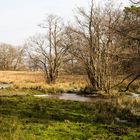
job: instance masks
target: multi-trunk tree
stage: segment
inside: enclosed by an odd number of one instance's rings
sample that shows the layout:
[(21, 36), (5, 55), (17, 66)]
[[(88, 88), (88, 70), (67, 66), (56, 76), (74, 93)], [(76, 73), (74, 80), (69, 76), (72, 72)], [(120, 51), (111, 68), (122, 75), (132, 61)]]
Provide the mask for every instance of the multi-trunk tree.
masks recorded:
[(31, 60), (32, 58), (32, 62), (35, 62), (39, 69), (43, 71), (44, 75), (44, 77), (48, 83), (54, 83), (58, 77), (59, 71), (63, 63), (68, 47), (63, 43), (64, 35), (64, 26), (61, 20), (61, 18), (51, 15), (47, 17), (44, 23), (40, 25), (44, 30), (45, 28), (45, 32), (44, 34), (40, 34), (30, 38), (26, 44), (27, 47), (28, 45), (28, 50), (30, 58)]
[(67, 29), (67, 33), (69, 40), (70, 47), (69, 51), (83, 66), (84, 67), (91, 85), (94, 89), (101, 90), (105, 90), (107, 93), (111, 87), (112, 77), (112, 67), (113, 65), (112, 54), (115, 54), (116, 50), (116, 47), (114, 43), (115, 41), (115, 31), (114, 33), (112, 29), (113, 27), (111, 26), (116, 26), (119, 18), (119, 12), (111, 10), (111, 7), (109, 3), (107, 8), (103, 10), (102, 10), (94, 5), (95, 4), (93, 0), (91, 2), (90, 10), (88, 11), (84, 10), (83, 8), (79, 8), (79, 13), (76, 17), (76, 25), (74, 26), (69, 26)]

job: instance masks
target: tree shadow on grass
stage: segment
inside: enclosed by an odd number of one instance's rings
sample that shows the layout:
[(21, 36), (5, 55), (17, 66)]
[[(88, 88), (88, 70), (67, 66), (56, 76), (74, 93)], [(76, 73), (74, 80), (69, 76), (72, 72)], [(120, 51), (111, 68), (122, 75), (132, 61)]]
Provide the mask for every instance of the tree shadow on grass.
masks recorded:
[[(134, 128), (139, 126), (140, 124), (140, 118), (139, 116), (135, 116), (128, 110), (122, 109), (118, 109), (114, 107), (108, 103), (104, 103), (100, 102), (96, 104), (74, 102), (68, 101), (64, 101), (53, 99), (40, 99), (29, 97), (7, 97), (5, 98), (1, 98), (0, 101), (0, 112), (1, 116), (8, 117), (13, 116), (17, 117), (22, 120), (28, 122), (42, 123), (50, 121), (55, 121), (62, 122), (66, 120), (68, 120), (72, 122), (89, 123), (108, 124), (115, 124), (121, 126), (129, 127), (133, 127)], [(119, 118), (117, 117), (121, 118), (120, 117), (128, 119), (129, 123), (121, 123), (116, 121), (115, 118)]]

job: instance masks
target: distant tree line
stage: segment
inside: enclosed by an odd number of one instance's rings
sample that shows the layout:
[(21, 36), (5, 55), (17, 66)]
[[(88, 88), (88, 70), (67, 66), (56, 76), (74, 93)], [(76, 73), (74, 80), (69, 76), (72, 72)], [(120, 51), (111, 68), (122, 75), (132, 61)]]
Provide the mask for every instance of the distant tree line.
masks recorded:
[(24, 58), (25, 58), (24, 54), (24, 50), (23, 47), (18, 47), (7, 44), (2, 43), (1, 45), (0, 43), (0, 70), (20, 70), (25, 69)]

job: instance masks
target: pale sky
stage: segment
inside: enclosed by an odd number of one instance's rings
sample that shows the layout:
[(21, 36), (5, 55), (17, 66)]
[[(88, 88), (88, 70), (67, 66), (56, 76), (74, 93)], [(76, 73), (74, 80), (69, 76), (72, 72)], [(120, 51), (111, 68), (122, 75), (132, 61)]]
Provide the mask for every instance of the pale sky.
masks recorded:
[[(65, 20), (70, 20), (74, 17), (74, 12), (73, 12), (76, 7), (85, 7), (89, 4), (89, 0), (0, 0), (0, 42), (7, 43), (15, 45), (22, 45), (26, 39), (30, 36), (34, 35), (36, 33), (40, 32), (41, 29), (36, 25), (40, 24), (45, 18), (45, 14), (54, 14), (60, 16)], [(126, 3), (127, 0), (116, 0), (118, 1), (122, 1)]]

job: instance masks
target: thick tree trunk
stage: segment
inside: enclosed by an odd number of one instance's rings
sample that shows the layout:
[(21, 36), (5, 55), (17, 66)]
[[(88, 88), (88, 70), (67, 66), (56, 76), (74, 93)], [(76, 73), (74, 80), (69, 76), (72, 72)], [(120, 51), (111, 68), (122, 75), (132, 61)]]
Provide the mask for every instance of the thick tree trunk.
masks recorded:
[(91, 71), (87, 70), (88, 80), (89, 78), (90, 83), (93, 88), (93, 89), (98, 90), (99, 90), (99, 85), (97, 81), (96, 80), (94, 75)]

